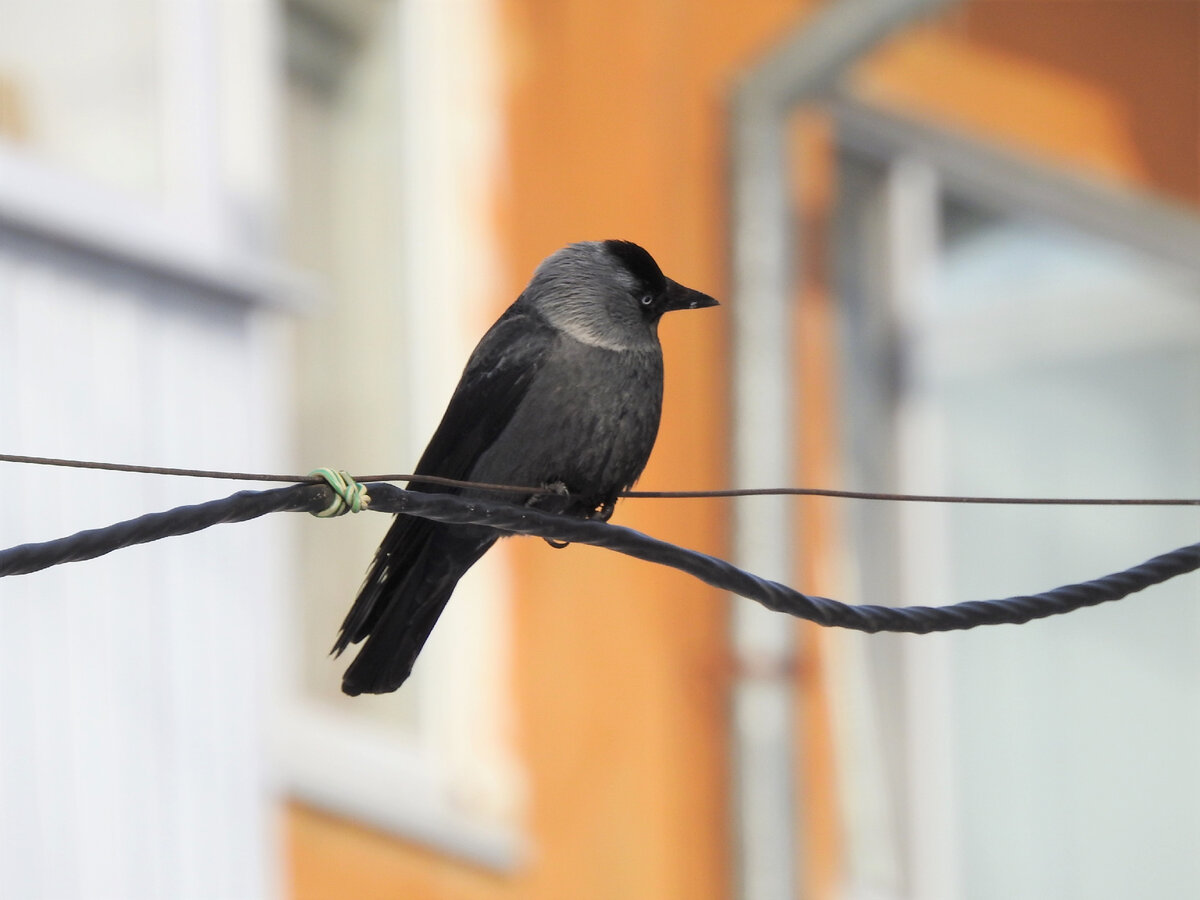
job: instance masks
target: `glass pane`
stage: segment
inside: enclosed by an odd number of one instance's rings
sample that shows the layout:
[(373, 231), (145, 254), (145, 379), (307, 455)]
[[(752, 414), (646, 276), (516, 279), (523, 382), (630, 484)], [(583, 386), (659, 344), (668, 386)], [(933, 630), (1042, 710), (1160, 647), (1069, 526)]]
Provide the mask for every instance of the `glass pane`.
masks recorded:
[(157, 195), (161, 188), (160, 95), (157, 0), (108, 0), (102, 4), (86, 0), (0, 0), (0, 140), (27, 150), (51, 163), (120, 188)]
[[(955, 796), (964, 895), (974, 898), (1192, 896), (1200, 887), (1200, 596), (1197, 579), (1184, 577), (1124, 601), (1017, 628), (990, 628), (954, 635), (949, 642)], [(1063, 229), (966, 214), (961, 208), (947, 217), (942, 261), (930, 297), (931, 319), (916, 347), (918, 381), (913, 394), (940, 422), (940, 434), (926, 436), (940, 451), (945, 489), (953, 493), (1200, 497), (1200, 289), (1193, 278), (1136, 253)], [(1200, 538), (1200, 512), (1188, 509), (1026, 508), (953, 507), (946, 512), (950, 598), (975, 599), (1031, 592), (1104, 574)]]

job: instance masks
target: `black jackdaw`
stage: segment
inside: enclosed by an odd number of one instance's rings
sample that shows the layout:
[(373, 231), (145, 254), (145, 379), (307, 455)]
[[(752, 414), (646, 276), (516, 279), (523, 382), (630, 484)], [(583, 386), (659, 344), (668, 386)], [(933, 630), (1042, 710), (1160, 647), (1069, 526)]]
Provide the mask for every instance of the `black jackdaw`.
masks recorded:
[[(530, 504), (571, 515), (608, 519), (619, 493), (633, 485), (645, 467), (659, 428), (663, 385), (663, 361), (656, 325), (666, 311), (712, 307), (718, 301), (666, 278), (648, 252), (632, 242), (612, 240), (571, 244), (547, 258), (536, 270), (527, 288), (485, 335), (472, 354), (442, 420), (414, 473), (487, 483), (555, 487), (561, 494), (529, 496), (491, 493), (490, 498)], [(343, 678), (343, 690), (350, 695), (391, 692), (404, 682), (460, 577), (497, 541), (500, 533), (486, 527), (447, 525), (401, 513), (388, 531), (333, 647), (335, 654), (364, 639), (368, 639)], [(462, 490), (413, 482), (412, 491), (458, 493)]]

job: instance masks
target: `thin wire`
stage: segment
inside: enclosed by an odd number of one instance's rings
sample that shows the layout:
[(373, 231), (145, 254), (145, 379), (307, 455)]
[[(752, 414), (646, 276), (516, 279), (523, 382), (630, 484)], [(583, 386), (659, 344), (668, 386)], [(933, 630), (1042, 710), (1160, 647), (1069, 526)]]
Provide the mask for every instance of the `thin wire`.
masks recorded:
[[(0, 454), (0, 462), (125, 472), (146, 474), (245, 481), (276, 482), (295, 484), (325, 483), (319, 476), (254, 473), (165, 467), (6, 454)], [(398, 481), (425, 483), (453, 487), (484, 489), (489, 491), (531, 494), (556, 493), (542, 487), (530, 487), (473, 482), (435, 476), (402, 474), (355, 476), (354, 480), (360, 483)]]
[(1056, 505), (1103, 506), (1200, 506), (1200, 499), (1178, 498), (1063, 498), (974, 496), (910, 494), (814, 488), (763, 488), (696, 491), (629, 491), (620, 495), (625, 498), (646, 499), (663, 498), (678, 499), (792, 495), (887, 501), (952, 503), (965, 504)]
[[(880, 501), (1007, 505), (1140, 506), (1175, 507), (1200, 506), (1200, 498), (1089, 498), (976, 496), (909, 494), (813, 488), (781, 487), (679, 491), (628, 491), (619, 495), (624, 499), (686, 499), (761, 496), (813, 496)], [(173, 476), (286, 483), (317, 483), (320, 479), (310, 475), (286, 475), (175, 468), (4, 454), (0, 454), (0, 462), (92, 469)], [(360, 483), (401, 481), (498, 492), (539, 495), (558, 492), (542, 486), (514, 486), (413, 474), (384, 474), (353, 477)]]

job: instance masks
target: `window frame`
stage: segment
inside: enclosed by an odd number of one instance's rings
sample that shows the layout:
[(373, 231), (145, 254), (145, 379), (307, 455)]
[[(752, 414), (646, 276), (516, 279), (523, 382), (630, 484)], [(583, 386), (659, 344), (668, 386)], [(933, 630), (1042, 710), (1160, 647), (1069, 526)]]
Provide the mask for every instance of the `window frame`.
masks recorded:
[[(939, 465), (926, 433), (941, 427), (936, 412), (915, 404), (902, 386), (912, 360), (910, 349), (928, 315), (920, 300), (921, 282), (938, 258), (940, 205), (947, 195), (1017, 219), (1048, 221), (1134, 249), (1200, 277), (1200, 263), (1193, 251), (1200, 243), (1200, 219), (1188, 209), (1136, 191), (1091, 181), (931, 125), (889, 113), (842, 92), (831, 107), (838, 161), (851, 154), (877, 165), (881, 176), (869, 212), (871, 235), (850, 239), (844, 231), (833, 241), (839, 250), (855, 241), (864, 254), (839, 261), (839, 286), (843, 277), (873, 279), (873, 283), (838, 299), (843, 414), (847, 416), (841, 457), (853, 481), (918, 486), (922, 492), (939, 492)], [(921, 637), (920, 654), (899, 636), (872, 636), (872, 667), (884, 667), (895, 679), (878, 678), (880, 726), (901, 750), (897, 759), (876, 760), (897, 790), (876, 821), (893, 835), (898, 897), (956, 896), (961, 890), (954, 801), (949, 649), (943, 635)], [(854, 585), (861, 602), (881, 602), (880, 597), (897, 595), (902, 603), (954, 602), (943, 579), (948, 538), (945, 508), (911, 503), (894, 509), (848, 510), (846, 534), (877, 562), (870, 576)], [(847, 305), (848, 299), (883, 298), (882, 304)]]
[[(509, 596), (505, 548), (497, 547), (465, 576), (420, 658), (418, 675), (399, 690), (416, 693), (416, 731), (410, 736), (404, 728), (330, 705), (304, 691), (304, 675), (291, 657), (284, 662), (281, 709), (272, 728), (283, 787), (292, 798), (497, 871), (512, 871), (528, 854), (521, 818), (523, 776), (503, 733), (511, 712), (509, 649)], [(399, 146), (399, 291), (405, 327), (395, 336), (394, 350), (402, 370), (389, 382), (408, 421), (402, 452), (412, 465), (439, 420), (471, 348), (493, 314), (497, 248), (486, 215), (499, 135), (495, 79), (479, 75), (491, 65), (497, 26), (490, 0), (475, 2), (477, 15), (463, 16), (462, 8), (398, 1), (398, 132), (425, 138)], [(360, 4), (332, 4), (327, 0), (299, 0), (297, 12), (321, 16), (353, 42), (372, 17), (358, 14)], [(286, 659), (301, 644), (299, 616), (292, 614), (283, 640)], [(473, 77), (459, 63), (463, 57), (482, 61)], [(331, 669), (340, 673), (358, 650), (352, 647)], [(471, 136), (461, 134), (461, 116), (475, 123)], [(348, 610), (357, 583), (338, 601)], [(456, 630), (455, 620), (472, 618), (472, 628)], [(372, 548), (364, 545), (361, 558), (364, 573)], [(435, 332), (447, 340), (427, 340)]]

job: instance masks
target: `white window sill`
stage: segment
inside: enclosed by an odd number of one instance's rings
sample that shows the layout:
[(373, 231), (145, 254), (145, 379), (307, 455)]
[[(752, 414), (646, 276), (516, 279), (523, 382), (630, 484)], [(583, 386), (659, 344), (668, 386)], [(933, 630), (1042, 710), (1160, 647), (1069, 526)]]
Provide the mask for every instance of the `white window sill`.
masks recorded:
[(200, 234), (180, 218), (136, 200), (120, 192), (45, 166), (0, 142), (0, 227), (27, 234), (97, 257), (233, 299), (293, 310), (309, 308), (316, 292), (308, 278), (282, 265), (264, 260)]
[(405, 741), (391, 729), (309, 703), (292, 703), (272, 733), (278, 742), (274, 755), (282, 789), (291, 797), (346, 818), (494, 870), (510, 873), (528, 858), (526, 840), (518, 827), (485, 820), (454, 803), (437, 761)]

